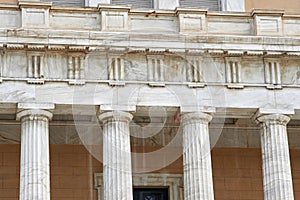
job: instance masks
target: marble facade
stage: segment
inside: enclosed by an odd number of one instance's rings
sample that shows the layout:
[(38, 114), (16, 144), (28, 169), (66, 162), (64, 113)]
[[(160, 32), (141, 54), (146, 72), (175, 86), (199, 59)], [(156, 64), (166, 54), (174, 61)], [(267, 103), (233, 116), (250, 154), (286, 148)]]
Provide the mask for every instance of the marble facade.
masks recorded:
[[(172, 4), (172, 9), (164, 10), (159, 9), (154, 12), (122, 6), (102, 4), (95, 7), (96, 1), (89, 1), (91, 7), (56, 7), (49, 3), (34, 1), (19, 1), (17, 6), (0, 5), (0, 37), (0, 104), (4, 114), (14, 114), (21, 124), (21, 150), (20, 199), (50, 199), (49, 144), (49, 122), (54, 115), (93, 116), (103, 124), (103, 178), (95, 186), (104, 186), (101, 195), (106, 200), (121, 199), (132, 200), (132, 187), (146, 176), (150, 179), (157, 174), (131, 177), (133, 173), (130, 152), (132, 121), (147, 120), (143, 111), (153, 107), (167, 108), (166, 115), (173, 122), (182, 124), (184, 176), (168, 177), (157, 182), (169, 182), (157, 186), (167, 186), (176, 183), (171, 193), (171, 199), (202, 200), (210, 200), (214, 198), (210, 149), (211, 140), (208, 125), (213, 118), (232, 119), (252, 119), (260, 124), (265, 199), (294, 199), (293, 192), (287, 134), (287, 125), (290, 119), (295, 121), (300, 120), (300, 50), (299, 29), (300, 15), (285, 14), (284, 10), (254, 10), (250, 13), (215, 12), (202, 9), (177, 7), (179, 3), (167, 4), (157, 4), (160, 9)], [(87, 109), (76, 110), (76, 106), (90, 106), (95, 110), (94, 114)], [(177, 189), (183, 184), (184, 194)], [(161, 121), (162, 115), (157, 114), (157, 121)]]

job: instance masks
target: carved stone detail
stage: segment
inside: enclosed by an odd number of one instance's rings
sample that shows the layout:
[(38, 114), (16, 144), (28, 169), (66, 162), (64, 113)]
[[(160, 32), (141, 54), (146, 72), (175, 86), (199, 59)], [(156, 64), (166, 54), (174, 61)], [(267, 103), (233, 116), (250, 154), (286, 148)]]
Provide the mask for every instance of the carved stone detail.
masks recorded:
[(28, 60), (27, 67), (27, 76), (29, 79), (27, 82), (31, 84), (43, 84), (44, 82), (43, 77), (44, 79), (44, 54), (42, 53), (38, 53), (38, 52), (36, 53), (31, 53), (27, 54), (27, 62)]
[(179, 28), (181, 33), (186, 33), (195, 32), (200, 33), (198, 32), (205, 33), (207, 30), (207, 24), (206, 20), (207, 10), (205, 9), (189, 9), (177, 7), (175, 12), (178, 16), (179, 24)]
[(241, 69), (241, 57), (226, 57), (225, 59), (225, 63), (226, 69), (225, 67), (226, 77), (226, 82), (229, 83), (228, 87), (231, 88), (243, 88), (243, 85), (237, 83), (241, 83), (242, 82)]
[(214, 199), (212, 171), (211, 161), (210, 146), (208, 124), (212, 120), (212, 115), (201, 112), (196, 113), (189, 113), (183, 114), (181, 119), (183, 128), (182, 127), (183, 135), (183, 158), (184, 180), (184, 193), (185, 199), (192, 200), (212, 200)]
[(6, 58), (5, 54), (6, 56), (5, 52), (0, 51), (0, 83), (2, 83), (3, 69), (5, 68), (6, 64)]
[(119, 199), (132, 199), (132, 175), (131, 162), (130, 139), (130, 135), (129, 124), (133, 116), (129, 112), (117, 111), (111, 111), (102, 113), (98, 115), (99, 120), (103, 122), (103, 173), (104, 177), (103, 178), (104, 200)]
[[(168, 187), (169, 189), (170, 200), (182, 200), (183, 198), (183, 175), (181, 174), (162, 174), (148, 173), (146, 174), (133, 174), (132, 179), (134, 188), (135, 187)], [(98, 191), (98, 200), (102, 200), (103, 198), (103, 174), (101, 173), (95, 173), (94, 175), (94, 179), (95, 187)]]
[(163, 86), (165, 85), (161, 82), (164, 82), (165, 69), (164, 68), (164, 56), (162, 55), (147, 55), (148, 71), (148, 81), (150, 81), (149, 85), (154, 86)]
[(187, 57), (187, 63), (186, 70), (187, 80), (189, 83), (189, 87), (204, 87), (204, 81), (203, 77), (202, 64), (201, 65), (202, 58), (198, 56), (191, 56)]
[[(269, 58), (265, 58), (264, 61), (264, 69), (265, 83), (267, 84), (276, 85), (280, 85), (281, 83), (281, 71), (280, 64), (278, 61), (278, 59)], [(274, 86), (270, 86), (272, 87), (267, 87), (270, 88), (274, 88)], [(281, 86), (278, 86), (278, 88), (281, 88)]]
[(19, 1), (19, 6), (21, 9), (22, 23), (22, 27), (29, 28), (48, 28), (50, 23), (49, 20), (50, 19), (49, 14), (50, 16), (49, 11), (52, 5), (52, 2), (48, 2), (30, 1)]
[(118, 6), (108, 5), (104, 5), (102, 4), (98, 6), (98, 9), (101, 14), (101, 30), (104, 31), (123, 31), (128, 30), (128, 11), (131, 9), (128, 7)]
[(109, 58), (108, 73), (108, 77), (110, 82), (108, 83), (111, 85), (125, 85), (124, 81), (125, 79), (125, 62), (124, 58), (123, 58), (119, 56), (113, 56)]
[(85, 64), (84, 61), (84, 57), (80, 55), (69, 55), (68, 58), (68, 79), (74, 79), (69, 81), (69, 84), (84, 84), (83, 78), (84, 79), (85, 77), (85, 72), (84, 68)]
[(286, 126), (290, 119), (290, 117), (286, 115), (280, 114), (268, 114), (264, 115), (258, 116), (257, 121), (261, 127), (261, 137), (263, 169), (264, 195), (264, 199), (269, 200), (278, 200), (285, 199), (294, 200), (294, 195), (290, 161), (288, 139), (287, 134), (287, 130)]
[(20, 199), (37, 199), (50, 200), (50, 171), (49, 148), (49, 122), (54, 114), (46, 110), (36, 109), (30, 109), (28, 110), (23, 110), (17, 114), (17, 119), (21, 121), (21, 152), (20, 175)]
[(254, 25), (253, 27), (254, 29), (254, 33), (257, 35), (274, 35), (279, 36), (283, 34), (283, 22), (282, 17), (284, 13), (284, 10), (268, 10), (254, 9), (252, 12), (253, 21)]

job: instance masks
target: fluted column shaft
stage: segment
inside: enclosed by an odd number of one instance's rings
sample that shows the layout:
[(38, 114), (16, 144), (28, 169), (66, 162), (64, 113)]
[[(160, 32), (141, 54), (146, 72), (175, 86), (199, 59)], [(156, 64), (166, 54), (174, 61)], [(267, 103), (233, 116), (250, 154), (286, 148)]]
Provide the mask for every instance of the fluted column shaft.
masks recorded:
[(290, 119), (288, 116), (279, 114), (272, 114), (270, 115), (264, 115), (257, 118), (257, 121), (260, 122), (261, 128), (261, 137), (263, 169), (264, 196), (265, 200), (294, 200), (292, 179), (290, 161), (289, 150), (286, 126)]
[(21, 120), (21, 150), (20, 173), (20, 192), (19, 196), (20, 200), (50, 200), (50, 177), (49, 144), (49, 121), (52, 117), (52, 113), (48, 111), (44, 110), (25, 110), (17, 114), (17, 118)]
[(127, 112), (115, 111), (113, 112), (106, 112), (99, 115), (99, 120), (103, 121), (103, 180), (104, 200), (133, 200), (132, 191), (132, 180), (131, 157), (130, 140), (129, 123), (132, 119), (132, 115)]
[(209, 134), (208, 123), (212, 119), (211, 115), (204, 113), (191, 113), (182, 115), (183, 131), (183, 157), (184, 179), (184, 200), (213, 200), (214, 198), (211, 161), (210, 146)]

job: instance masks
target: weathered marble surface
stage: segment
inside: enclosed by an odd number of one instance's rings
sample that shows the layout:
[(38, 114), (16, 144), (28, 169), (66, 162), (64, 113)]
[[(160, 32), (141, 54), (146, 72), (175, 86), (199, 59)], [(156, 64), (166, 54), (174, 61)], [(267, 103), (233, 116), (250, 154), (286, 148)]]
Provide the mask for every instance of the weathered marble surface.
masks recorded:
[(29, 84), (24, 81), (5, 81), (0, 86), (0, 102), (4, 103), (31, 102), (35, 101), (40, 102), (49, 102), (57, 104), (74, 104), (78, 105), (83, 104), (88, 105), (117, 104), (124, 105), (128, 104), (140, 106), (165, 106), (182, 107), (209, 106), (225, 108), (240, 108), (242, 113), (244, 108), (257, 108), (261, 107), (272, 108), (290, 108), (299, 109), (300, 101), (298, 88), (285, 88), (281, 90), (268, 90), (263, 87), (249, 87), (239, 90), (228, 89), (221, 86), (208, 86), (204, 88), (195, 89), (191, 89), (184, 85), (180, 86), (168, 86), (164, 88), (152, 88), (146, 85), (141, 85), (129, 84), (124, 87), (120, 87), (113, 88), (107, 84), (87, 84), (83, 86), (69, 86), (67, 82), (47, 83), (44, 85), (33, 85)]
[(49, 111), (33, 109), (34, 110), (24, 110), (18, 113), (17, 118), (21, 120), (21, 152), (20, 175), (20, 199), (41, 199), (50, 200), (50, 169), (49, 146), (49, 121), (52, 117), (52, 115)]
[(211, 121), (212, 117), (211, 115), (204, 113), (187, 113), (182, 116), (183, 130), (183, 159), (184, 181), (184, 199), (195, 200), (213, 200), (214, 198), (213, 182), (212, 177), (212, 172), (209, 137), (208, 126), (209, 121)]
[[(70, 55), (74, 57), (78, 56), (82, 56), (82, 71), (85, 82), (102, 82), (108, 80), (110, 65), (108, 57), (114, 54), (109, 52), (93, 52), (86, 54), (83, 52), (62, 54), (50, 51), (44, 54), (40, 54), (43, 67), (43, 79), (49, 82), (62, 82), (68, 80), (68, 58)], [(24, 80), (30, 77), (28, 73), (28, 64), (32, 51), (16, 50), (18, 51), (4, 51), (0, 58), (2, 79), (5, 80)], [(200, 62), (202, 81), (203, 84), (217, 84), (221, 85), (226, 83), (226, 58), (222, 56), (215, 57), (206, 53), (204, 54), (194, 55), (194, 58), (198, 56), (202, 57)], [(241, 77), (238, 84), (253, 86), (265, 86), (264, 62), (266, 62), (267, 58), (252, 56), (247, 56), (239, 58), (240, 71)], [(170, 84), (188, 84), (187, 71), (187, 64), (190, 63), (188, 54), (175, 54), (163, 56), (163, 64), (161, 67), (164, 71), (164, 81)], [(125, 63), (124, 76), (124, 81), (131, 82), (142, 81), (139, 83), (144, 83), (148, 81), (147, 73), (147, 68), (149, 68), (149, 63), (147, 63), (147, 56), (141, 53), (121, 53), (117, 55), (123, 58)], [(280, 67), (281, 85), (300, 85), (300, 70), (298, 65), (299, 59), (296, 57), (278, 57), (274, 58)], [(40, 52), (36, 50), (35, 53)]]
[[(69, 8), (73, 12), (66, 12), (62, 9), (58, 7), (53, 7), (49, 4), (43, 3), (27, 3), (25, 2), (20, 4), (20, 7), (14, 6), (8, 6), (2, 5), (0, 11), (0, 15), (2, 19), (0, 23), (0, 28), (32, 28), (37, 26), (41, 26), (45, 28), (49, 26), (52, 29), (58, 29), (90, 30), (94, 31), (109, 30), (109, 24), (104, 23), (103, 18), (106, 18), (105, 11), (98, 11), (104, 8), (114, 7), (114, 12), (116, 13), (125, 7), (119, 6), (111, 6), (103, 4), (98, 7), (74, 8)], [(203, 29), (206, 33), (221, 34), (248, 35), (279, 35), (294, 36), (299, 35), (298, 26), (299, 16), (295, 15), (289, 15), (285, 14), (281, 11), (255, 10), (251, 13), (240, 13), (230, 12), (221, 14), (209, 11), (204, 19), (201, 23), (208, 27)], [(139, 10), (131, 9), (123, 10), (128, 14), (128, 18), (124, 17), (114, 18), (116, 23), (120, 20), (129, 24), (123, 29), (135, 32), (149, 32), (149, 23), (151, 23), (151, 31), (162, 32), (179, 32), (175, 7), (176, 1), (172, 1), (173, 4), (165, 1), (161, 1), (155, 6), (159, 9), (174, 7), (173, 9), (164, 11), (158, 10), (153, 14), (148, 14), (150, 10)], [(185, 20), (179, 23), (188, 23), (190, 27), (188, 29), (196, 33), (202, 31), (191, 26), (198, 26), (196, 22), (193, 22), (179, 18)], [(199, 13), (194, 9), (195, 16), (194, 20), (196, 20)], [(224, 5), (231, 5), (228, 0)], [(35, 18), (44, 19), (36, 22)], [(23, 21), (20, 20), (21, 16), (21, 9), (22, 13)], [(90, 1), (89, 3), (94, 6), (94, 2)], [(232, 8), (233, 11), (241, 8)], [(238, 5), (235, 0), (234, 4)], [(139, 23), (143, 21), (145, 23)]]
[(103, 173), (104, 177), (103, 177), (104, 200), (119, 199), (125, 200), (129, 199), (133, 199), (132, 194), (132, 180), (131, 159), (130, 140), (129, 123), (133, 116), (130, 113), (118, 111), (112, 112), (105, 112), (99, 115), (99, 120), (103, 122)]
[(292, 178), (290, 161), (288, 140), (287, 135), (286, 125), (290, 119), (288, 116), (279, 114), (272, 114), (268, 115), (263, 115), (256, 118), (261, 125), (261, 139), (262, 149), (263, 171), (264, 193), (264, 198), (267, 200), (278, 200), (287, 199), (292, 200), (294, 199)]
[[(154, 11), (133, 9), (127, 7), (102, 5), (88, 8), (71, 8), (53, 7), (49, 4), (24, 2), (17, 6), (0, 6), (0, 27), (0, 105), (1, 121), (20, 111), (16, 104), (22, 102), (48, 102), (58, 105), (53, 112), (57, 120), (51, 124), (51, 143), (82, 143), (95, 146), (104, 143), (104, 199), (119, 199), (125, 195), (127, 200), (132, 198), (132, 191), (129, 132), (131, 115), (114, 117), (100, 115), (100, 120), (104, 120), (104, 126), (99, 125), (95, 117), (101, 107), (112, 108), (137, 107), (137, 117), (147, 117), (148, 113), (139, 114), (141, 107), (152, 107), (171, 108), (175, 110), (168, 115), (169, 119), (180, 121), (179, 112), (211, 111), (216, 110), (215, 118), (220, 120), (219, 124), (212, 122), (211, 134), (207, 133), (210, 117), (199, 117), (194, 121), (183, 117), (184, 127), (185, 179), (186, 199), (213, 199), (213, 195), (210, 154), (210, 147), (217, 143), (217, 146), (256, 147), (260, 144), (255, 126), (246, 127), (247, 133), (240, 124), (245, 119), (250, 119), (258, 109), (272, 109), (281, 115), (284, 109), (296, 111), (293, 120), (296, 124), (300, 118), (299, 67), (300, 44), (299, 31), (300, 15), (287, 15), (283, 11), (255, 10), (251, 13), (218, 13), (200, 9), (158, 10)], [(49, 164), (48, 149), (48, 116), (30, 118), (22, 121), (21, 199), (34, 199), (31, 192), (25, 194), (26, 189), (31, 190), (27, 176), (43, 177), (32, 185), (41, 191), (33, 194), (43, 196), (39, 199), (49, 199)], [(279, 146), (280, 151), (269, 157), (263, 158), (267, 164), (270, 159), (283, 169), (284, 173), (279, 171), (269, 174), (267, 170), (276, 170), (271, 166), (265, 166), (266, 199), (274, 188), (283, 191), (279, 199), (292, 198), (287, 142), (285, 125), (267, 123), (262, 142), (263, 147), (280, 139)], [(173, 139), (179, 125), (170, 123), (162, 129), (161, 118), (153, 118), (157, 126), (161, 129), (149, 139), (133, 139), (132, 144), (164, 145)], [(18, 143), (19, 123), (11, 126), (0, 126), (1, 135), (9, 136), (9, 143)], [(283, 175), (289, 176), (286, 180), (287, 190), (283, 189), (280, 179)], [(295, 139), (299, 138), (298, 130), (293, 128), (289, 138)], [(270, 188), (268, 183), (273, 180), (278, 181), (278, 185)], [(195, 184), (199, 179), (200, 175), (205, 178), (202, 184)], [(80, 135), (79, 131), (91, 133), (91, 137)], [(131, 130), (139, 124), (136, 117), (135, 125), (131, 124)], [(30, 151), (34, 152), (32, 159), (24, 156), (29, 155)], [(69, 123), (70, 127), (62, 127), (60, 123)], [(31, 144), (35, 142), (47, 144), (42, 146)], [(228, 71), (229, 62), (235, 62)], [(179, 149), (181, 142), (172, 147)], [(229, 129), (222, 130), (223, 123)], [(34, 163), (36, 157), (41, 165)], [(75, 125), (69, 122), (76, 118)], [(12, 118), (7, 122), (12, 123), (16, 118)], [(275, 83), (268, 81), (276, 77)], [(80, 123), (86, 123), (84, 127), (80, 127)], [(292, 146), (298, 146), (293, 140)], [(192, 80), (190, 71), (194, 72)], [(222, 131), (221, 140), (217, 142)], [(102, 132), (103, 138), (98, 137)]]

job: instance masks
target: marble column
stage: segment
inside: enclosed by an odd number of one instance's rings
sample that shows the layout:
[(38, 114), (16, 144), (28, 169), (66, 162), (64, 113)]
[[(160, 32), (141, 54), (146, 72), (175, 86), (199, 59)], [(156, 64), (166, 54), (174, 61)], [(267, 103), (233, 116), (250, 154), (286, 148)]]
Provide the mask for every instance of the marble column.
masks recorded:
[(52, 113), (48, 111), (44, 110), (33, 109), (31, 110), (26, 110), (22, 111), (17, 114), (17, 119), (21, 120), (21, 149), (20, 172), (20, 190), (19, 199), (24, 200), (50, 200), (50, 177), (49, 144), (49, 121), (52, 117)]
[(197, 113), (190, 113), (182, 115), (183, 137), (183, 157), (184, 179), (184, 199), (189, 200), (213, 200), (214, 198), (212, 171), (211, 159), (209, 134), (208, 123), (211, 121), (212, 117), (211, 115), (204, 113), (201, 112)]
[(261, 128), (261, 137), (263, 169), (264, 200), (294, 200), (292, 179), (290, 162), (289, 149), (287, 134), (287, 130), (286, 126), (290, 119), (288, 116), (280, 114), (271, 114), (267, 115), (263, 115), (257, 118), (257, 120), (260, 124)]
[(132, 178), (131, 159), (130, 138), (129, 123), (133, 117), (130, 113), (121, 111), (113, 111), (111, 112), (105, 112), (99, 115), (99, 120), (103, 122), (103, 186), (104, 200), (133, 200), (132, 191)]

